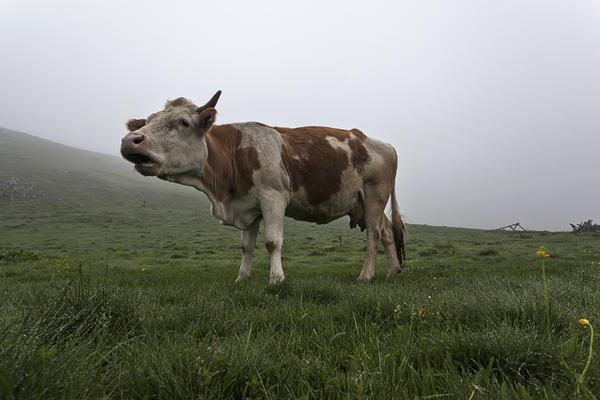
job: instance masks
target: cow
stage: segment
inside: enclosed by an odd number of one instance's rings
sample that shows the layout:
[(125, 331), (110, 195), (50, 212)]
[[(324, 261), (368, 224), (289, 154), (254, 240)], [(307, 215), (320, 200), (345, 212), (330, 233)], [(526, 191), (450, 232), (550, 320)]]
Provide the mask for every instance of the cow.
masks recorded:
[[(273, 127), (257, 122), (236, 123), (220, 125), (214, 124), (217, 112), (215, 107), (222, 91), (218, 91), (204, 106), (199, 107), (183, 97), (168, 101), (162, 110), (144, 119), (132, 119), (127, 122), (128, 134), (121, 140), (121, 154), (140, 174), (194, 187), (204, 193), (210, 201), (212, 214), (224, 224), (241, 229), (242, 258), (237, 281), (248, 279), (251, 274), (251, 264), (260, 222), (264, 221), (265, 246), (270, 256), (270, 284), (285, 280), (281, 261), (284, 217), (323, 224), (348, 215), (350, 227), (366, 230), (366, 258), (358, 280), (373, 279), (379, 240), (383, 245), (387, 258), (389, 277), (396, 277), (401, 271), (405, 257), (404, 226), (398, 207), (395, 191), (397, 156), (393, 146), (368, 137), (357, 129), (346, 130), (315, 126), (292, 128)], [(384, 212), (389, 199), (391, 203), (391, 221)]]

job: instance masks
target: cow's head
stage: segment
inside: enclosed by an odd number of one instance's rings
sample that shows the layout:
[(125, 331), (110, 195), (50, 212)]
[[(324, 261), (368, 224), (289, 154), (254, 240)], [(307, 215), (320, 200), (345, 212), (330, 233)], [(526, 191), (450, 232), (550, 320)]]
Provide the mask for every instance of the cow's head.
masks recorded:
[(122, 139), (121, 154), (127, 160), (135, 164), (135, 169), (140, 173), (147, 176), (157, 176), (162, 179), (187, 173), (194, 171), (201, 172), (207, 160), (207, 147), (204, 136), (208, 132), (215, 120), (216, 114), (215, 106), (222, 91), (218, 91), (203, 107), (197, 107), (188, 99), (180, 98), (167, 102), (163, 110), (151, 115), (146, 119), (135, 119), (127, 121), (127, 127), (130, 132)]

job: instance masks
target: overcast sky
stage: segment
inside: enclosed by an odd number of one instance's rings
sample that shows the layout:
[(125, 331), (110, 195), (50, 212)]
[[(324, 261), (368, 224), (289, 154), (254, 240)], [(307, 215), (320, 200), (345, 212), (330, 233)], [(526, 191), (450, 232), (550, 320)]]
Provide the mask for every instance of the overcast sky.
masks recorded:
[(535, 1), (347, 1), (188, 1), (151, 2), (133, 1), (0, 1), (0, 6), (0, 126), (25, 132), (73, 146), (117, 155), (127, 119), (144, 117), (161, 108), (167, 99), (185, 96), (202, 105), (218, 89), (224, 90), (218, 107), (218, 124), (251, 120), (279, 126), (324, 125), (343, 128), (359, 128), (368, 135), (394, 144), (399, 156), (397, 196), (408, 223), (493, 228), (519, 221), (528, 229), (568, 230), (568, 223), (600, 218), (600, 4), (597, 0)]

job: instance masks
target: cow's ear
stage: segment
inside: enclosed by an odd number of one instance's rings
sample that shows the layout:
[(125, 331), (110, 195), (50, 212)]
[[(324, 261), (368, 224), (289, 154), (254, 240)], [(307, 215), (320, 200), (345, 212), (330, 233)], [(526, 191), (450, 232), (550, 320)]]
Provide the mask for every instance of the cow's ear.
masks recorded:
[(203, 132), (210, 128), (215, 121), (216, 117), (216, 109), (212, 108), (208, 108), (208, 109), (201, 111), (198, 116), (198, 128)]
[(130, 132), (133, 132), (143, 127), (146, 123), (146, 119), (130, 119), (126, 124), (127, 127)]

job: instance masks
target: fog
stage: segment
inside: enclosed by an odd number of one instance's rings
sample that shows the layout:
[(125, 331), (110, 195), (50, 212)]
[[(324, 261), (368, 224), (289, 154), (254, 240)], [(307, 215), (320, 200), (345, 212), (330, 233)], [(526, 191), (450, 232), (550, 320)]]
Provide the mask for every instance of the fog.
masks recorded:
[(358, 128), (370, 136), (392, 143), (400, 156), (396, 184), (400, 208), (409, 223), (487, 228), (494, 228), (517, 222), (530, 229), (568, 230), (568, 223), (600, 218), (600, 4), (596, 1), (375, 1), (250, 1), (183, 2), (43, 1), (4, 1), (0, 3), (0, 125), (77, 147), (117, 155), (127, 118), (142, 118), (161, 108), (167, 99), (183, 96), (203, 105), (218, 88), (224, 91), (219, 102), (217, 124), (253, 120), (277, 126), (324, 125), (343, 128)]

